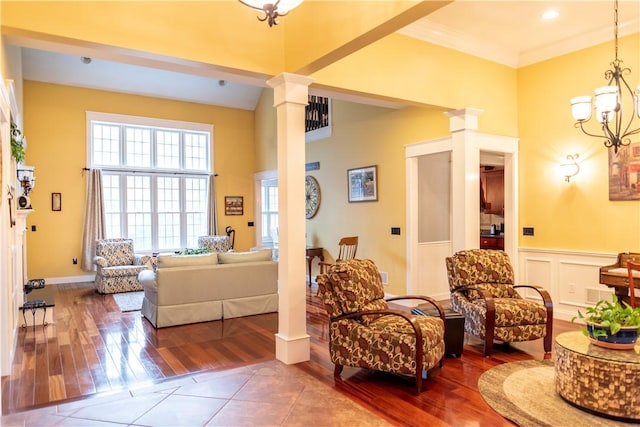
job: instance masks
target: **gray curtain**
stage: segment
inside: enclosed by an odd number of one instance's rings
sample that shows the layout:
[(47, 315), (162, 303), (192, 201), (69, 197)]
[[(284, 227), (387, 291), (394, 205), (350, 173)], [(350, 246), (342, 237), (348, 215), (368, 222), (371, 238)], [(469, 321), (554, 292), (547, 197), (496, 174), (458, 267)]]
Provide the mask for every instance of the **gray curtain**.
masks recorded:
[(86, 204), (85, 211), (82, 248), (81, 269), (91, 271), (95, 269), (93, 261), (95, 254), (97, 240), (105, 238), (106, 232), (103, 194), (102, 189), (102, 175), (101, 170), (92, 169), (88, 171), (87, 178)]
[(209, 188), (208, 225), (208, 235), (218, 235), (218, 220), (217, 211), (216, 190), (215, 186), (216, 174), (210, 175)]

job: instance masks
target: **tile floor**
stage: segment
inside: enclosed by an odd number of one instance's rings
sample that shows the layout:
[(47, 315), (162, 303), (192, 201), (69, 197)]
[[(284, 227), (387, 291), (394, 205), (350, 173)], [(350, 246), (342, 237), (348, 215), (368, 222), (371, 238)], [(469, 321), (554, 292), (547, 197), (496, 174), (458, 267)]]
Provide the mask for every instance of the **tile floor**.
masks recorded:
[(0, 426), (82, 426), (101, 427), (106, 426), (265, 426), (386, 426), (390, 424), (296, 367), (275, 360), (269, 362), (221, 372), (205, 373), (114, 394), (65, 403), (8, 415), (0, 418)]

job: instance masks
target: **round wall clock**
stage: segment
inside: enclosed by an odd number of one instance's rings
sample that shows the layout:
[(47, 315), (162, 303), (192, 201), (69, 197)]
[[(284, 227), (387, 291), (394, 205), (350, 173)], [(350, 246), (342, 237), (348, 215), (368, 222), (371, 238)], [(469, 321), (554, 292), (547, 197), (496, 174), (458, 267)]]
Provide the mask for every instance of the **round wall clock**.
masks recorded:
[(313, 218), (316, 214), (318, 210), (320, 203), (320, 190), (319, 185), (317, 181), (314, 177), (310, 176), (305, 176), (305, 182), (306, 218), (309, 219)]

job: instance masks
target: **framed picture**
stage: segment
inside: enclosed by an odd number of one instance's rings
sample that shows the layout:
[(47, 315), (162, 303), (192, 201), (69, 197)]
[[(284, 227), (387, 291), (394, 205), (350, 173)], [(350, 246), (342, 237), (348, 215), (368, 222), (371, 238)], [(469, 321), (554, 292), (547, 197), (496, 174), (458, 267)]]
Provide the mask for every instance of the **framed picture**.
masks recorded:
[(225, 196), (225, 215), (243, 215), (243, 196)]
[(377, 165), (351, 169), (347, 170), (348, 176), (348, 202), (359, 202), (376, 201), (378, 200), (377, 189)]
[(61, 193), (52, 193), (52, 199), (51, 203), (52, 203), (51, 207), (52, 211), (61, 211)]

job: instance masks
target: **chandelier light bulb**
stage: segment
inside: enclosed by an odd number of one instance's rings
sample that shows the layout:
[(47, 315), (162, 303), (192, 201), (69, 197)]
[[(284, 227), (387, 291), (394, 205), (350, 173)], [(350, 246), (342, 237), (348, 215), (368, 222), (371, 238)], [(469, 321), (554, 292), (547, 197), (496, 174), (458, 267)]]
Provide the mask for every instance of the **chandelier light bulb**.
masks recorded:
[(571, 99), (572, 113), (574, 120), (579, 121), (586, 121), (590, 119), (592, 110), (591, 97), (589, 96), (580, 96)]

